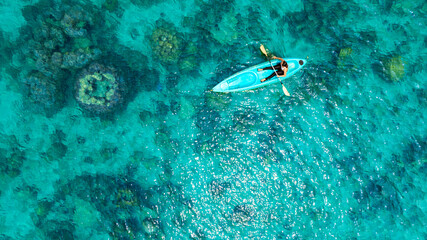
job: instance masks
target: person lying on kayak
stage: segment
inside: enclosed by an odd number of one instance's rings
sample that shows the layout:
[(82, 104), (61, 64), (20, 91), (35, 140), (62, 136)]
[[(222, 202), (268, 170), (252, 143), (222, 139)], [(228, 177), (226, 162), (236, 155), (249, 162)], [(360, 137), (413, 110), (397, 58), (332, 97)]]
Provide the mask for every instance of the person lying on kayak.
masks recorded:
[[(269, 76), (267, 78), (261, 79), (261, 82), (263, 82), (277, 75), (276, 74), (280, 76), (278, 77), (285, 77), (288, 70), (288, 66), (287, 62), (284, 59), (274, 56), (271, 58), (281, 60), (281, 62), (274, 66), (275, 71), (276, 69), (276, 73), (274, 73), (274, 72)], [(258, 71), (269, 70), (273, 70), (272, 66), (261, 69), (258, 69)]]

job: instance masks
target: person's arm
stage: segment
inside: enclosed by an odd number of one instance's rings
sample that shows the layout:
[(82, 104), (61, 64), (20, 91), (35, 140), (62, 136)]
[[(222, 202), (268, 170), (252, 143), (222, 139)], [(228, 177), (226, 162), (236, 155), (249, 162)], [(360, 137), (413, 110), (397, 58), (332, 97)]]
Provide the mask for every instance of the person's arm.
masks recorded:
[(289, 68), (285, 68), (284, 73), (285, 74), (278, 76), (281, 77), (285, 77), (287, 73), (288, 69)]
[[(284, 61), (285, 63), (285, 60), (281, 58), (275, 56), (271, 57), (274, 59), (277, 59), (281, 60), (281, 64), (280, 62), (281, 65)], [(288, 69), (289, 68), (285, 68), (284, 73), (283, 75), (279, 75), (279, 77), (285, 77), (287, 73)]]
[(275, 56), (271, 57), (274, 59), (278, 59), (282, 61), (282, 62), (286, 61), (283, 59)]

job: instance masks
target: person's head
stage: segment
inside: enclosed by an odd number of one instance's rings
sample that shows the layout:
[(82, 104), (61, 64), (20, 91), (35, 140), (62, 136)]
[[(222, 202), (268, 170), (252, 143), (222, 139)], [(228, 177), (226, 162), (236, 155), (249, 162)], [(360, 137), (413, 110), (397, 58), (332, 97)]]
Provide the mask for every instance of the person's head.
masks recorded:
[(286, 61), (283, 61), (282, 64), (282, 66), (288, 68), (288, 65)]

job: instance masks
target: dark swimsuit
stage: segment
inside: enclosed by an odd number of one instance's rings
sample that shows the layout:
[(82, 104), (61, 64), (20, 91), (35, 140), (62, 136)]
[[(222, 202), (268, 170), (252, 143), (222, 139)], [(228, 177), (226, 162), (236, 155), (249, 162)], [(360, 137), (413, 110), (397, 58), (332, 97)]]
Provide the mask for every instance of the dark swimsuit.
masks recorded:
[[(277, 72), (277, 75), (284, 75), (284, 68), (282, 68), (281, 63), (282, 62), (278, 63), (278, 64), (274, 66), (274, 68), (276, 71), (276, 73), (273, 72), (271, 75), (264, 79), (267, 80), (274, 77), (274, 75), (275, 77)], [(270, 67), (263, 68), (263, 70), (273, 70), (273, 69), (270, 65)], [(287, 69), (288, 65), (286, 61), (284, 63), (284, 67), (286, 67)]]

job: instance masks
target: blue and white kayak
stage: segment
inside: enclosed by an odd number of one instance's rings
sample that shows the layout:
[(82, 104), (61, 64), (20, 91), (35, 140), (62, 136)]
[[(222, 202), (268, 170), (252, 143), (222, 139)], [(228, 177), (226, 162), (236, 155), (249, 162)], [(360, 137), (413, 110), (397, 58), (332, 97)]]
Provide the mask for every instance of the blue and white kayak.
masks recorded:
[[(271, 70), (258, 71), (258, 69), (270, 67), (270, 62), (269, 61), (253, 66), (237, 73), (227, 78), (215, 86), (213, 89), (214, 92), (234, 92), (250, 90), (280, 82), (276, 75), (272, 78), (263, 82), (260, 81), (260, 80), (269, 76), (274, 72)], [(286, 77), (281, 77), (280, 80), (284, 80), (290, 77), (300, 70), (306, 64), (306, 60), (302, 59), (284, 59), (288, 64), (288, 69)], [(279, 63), (281, 61), (277, 59), (271, 61), (273, 66)]]

